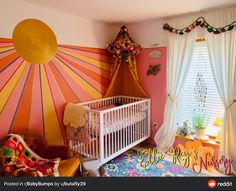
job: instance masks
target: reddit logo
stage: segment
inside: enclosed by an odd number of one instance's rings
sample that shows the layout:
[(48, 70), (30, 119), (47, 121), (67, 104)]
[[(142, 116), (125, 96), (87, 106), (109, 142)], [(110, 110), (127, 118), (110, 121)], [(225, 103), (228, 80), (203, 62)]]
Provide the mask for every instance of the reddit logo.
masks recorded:
[(211, 188), (215, 188), (216, 186), (216, 181), (212, 179), (208, 181), (208, 187)]

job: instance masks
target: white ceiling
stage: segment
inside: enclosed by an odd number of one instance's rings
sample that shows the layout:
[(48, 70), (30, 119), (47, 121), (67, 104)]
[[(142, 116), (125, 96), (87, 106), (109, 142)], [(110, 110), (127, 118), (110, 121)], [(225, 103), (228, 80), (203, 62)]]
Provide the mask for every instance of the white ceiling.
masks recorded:
[(233, 4), (236, 4), (236, 0), (23, 0), (25, 1), (47, 7), (66, 12), (90, 19), (99, 20), (104, 22), (113, 23), (129, 23), (136, 22), (163, 17), (166, 17), (193, 12), (215, 8), (229, 6)]

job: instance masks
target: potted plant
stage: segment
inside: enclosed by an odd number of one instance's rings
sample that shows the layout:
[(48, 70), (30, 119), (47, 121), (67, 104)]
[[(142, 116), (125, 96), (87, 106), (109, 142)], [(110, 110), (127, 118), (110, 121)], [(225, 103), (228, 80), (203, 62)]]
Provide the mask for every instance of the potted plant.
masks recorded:
[(209, 138), (206, 135), (206, 129), (209, 121), (209, 117), (208, 117), (203, 114), (195, 114), (193, 118), (192, 119), (192, 126), (195, 130), (195, 138), (200, 139), (204, 139), (202, 140)]

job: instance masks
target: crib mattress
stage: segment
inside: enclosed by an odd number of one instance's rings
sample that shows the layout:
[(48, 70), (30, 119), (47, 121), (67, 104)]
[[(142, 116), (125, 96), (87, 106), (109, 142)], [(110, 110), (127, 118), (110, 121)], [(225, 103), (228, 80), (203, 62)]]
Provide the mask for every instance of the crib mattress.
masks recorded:
[[(118, 131), (122, 129), (144, 120), (147, 116), (146, 112), (139, 112), (132, 115), (130, 115), (126, 117), (124, 117), (118, 120), (115, 116), (111, 116), (110, 120), (108, 119), (104, 121), (104, 127), (103, 125), (104, 130), (104, 134), (109, 134), (113, 132)], [(98, 127), (97, 132), (99, 132), (99, 125), (97, 121), (90, 120), (90, 127), (92, 127), (94, 132), (95, 131), (97, 130), (94, 128)]]

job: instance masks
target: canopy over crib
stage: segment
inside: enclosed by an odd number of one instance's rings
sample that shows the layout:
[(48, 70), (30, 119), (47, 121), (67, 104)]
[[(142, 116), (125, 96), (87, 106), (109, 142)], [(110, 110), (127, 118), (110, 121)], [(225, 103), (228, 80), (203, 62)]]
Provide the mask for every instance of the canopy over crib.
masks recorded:
[(136, 60), (136, 56), (140, 52), (141, 48), (141, 46), (135, 43), (129, 35), (126, 25), (122, 26), (115, 40), (108, 46), (108, 50), (113, 54), (114, 62), (111, 68), (111, 81), (107, 90), (105, 97), (108, 97), (116, 95), (136, 96), (139, 97), (148, 97), (146, 93), (141, 86), (138, 78)]

